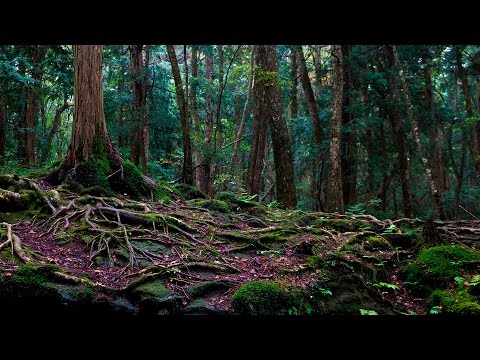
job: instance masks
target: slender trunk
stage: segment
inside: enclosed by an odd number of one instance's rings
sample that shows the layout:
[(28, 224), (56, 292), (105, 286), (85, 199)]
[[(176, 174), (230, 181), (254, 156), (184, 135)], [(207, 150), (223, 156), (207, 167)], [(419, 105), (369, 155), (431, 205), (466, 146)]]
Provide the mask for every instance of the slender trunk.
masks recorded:
[[(4, 166), (5, 162), (5, 157), (4, 159), (5, 153), (6, 136), (7, 126), (7, 109), (6, 96), (5, 89), (3, 81), (0, 76), (0, 166)], [(0, 45), (0, 54), (6, 54), (6, 45)]]
[(394, 65), (397, 69), (407, 109), (407, 116), (411, 125), (414, 139), (417, 146), (417, 150), (420, 156), (421, 162), (427, 177), (429, 183), (431, 195), (433, 197), (439, 218), (444, 221), (445, 217), (442, 203), (441, 194), (438, 190), (432, 175), (432, 168), (429, 163), (427, 156), (420, 138), (419, 124), (413, 113), (413, 107), (411, 101), (408, 86), (403, 71), (396, 46), (390, 46), (394, 61)]
[(322, 132), (320, 120), (317, 107), (310, 79), (308, 75), (305, 58), (303, 54), (302, 46), (298, 46), (296, 51), (297, 55), (300, 78), (307, 105), (308, 112), (310, 116), (312, 124), (315, 160), (314, 159), (311, 186), (311, 191), (314, 201), (313, 210), (318, 212), (320, 204), (320, 193), (321, 183), (319, 174), (320, 162), (320, 149), (322, 141)]
[(184, 91), (180, 72), (177, 59), (173, 45), (167, 45), (167, 51), (173, 74), (176, 90), (177, 104), (179, 108), (183, 142), (183, 153), (182, 181), (189, 185), (193, 185), (192, 159), (189, 129), (189, 121), (187, 100)]
[[(118, 148), (122, 147), (124, 145), (123, 130), (123, 115), (124, 117), (123, 109), (124, 105), (122, 100), (120, 100), (119, 105), (117, 118), (118, 132)], [(121, 67), (121, 71), (119, 76), (119, 80), (117, 89), (119, 94), (123, 94), (125, 86), (125, 78), (124, 76), (126, 69), (124, 62), (122, 60)], [(120, 45), (120, 54), (124, 54), (124, 49), (123, 45)]]
[(343, 97), (342, 128), (342, 182), (345, 205), (351, 205), (356, 203), (356, 187), (357, 177), (355, 158), (356, 146), (353, 125), (353, 70), (351, 57), (352, 53), (352, 45), (342, 45), (343, 65), (344, 82)]
[(410, 182), (410, 176), (407, 155), (407, 151), (405, 143), (405, 132), (397, 86), (397, 81), (394, 70), (394, 58), (391, 46), (387, 47), (386, 50), (387, 62), (389, 63), (388, 74), (388, 89), (390, 97), (391, 110), (391, 114), (389, 117), (393, 133), (394, 142), (397, 154), (397, 161), (401, 184), (404, 216), (408, 218), (414, 218), (413, 205)]
[(333, 67), (333, 101), (332, 108), (333, 112), (331, 126), (330, 155), (330, 168), (328, 202), (328, 211), (342, 213), (344, 212), (344, 206), (342, 180), (341, 155), (341, 138), (342, 116), (343, 91), (344, 83), (342, 64), (343, 60), (341, 45), (333, 45), (332, 55)]
[(246, 99), (241, 118), (240, 124), (235, 137), (235, 142), (233, 150), (232, 159), (230, 165), (230, 172), (234, 176), (238, 168), (239, 162), (239, 157), (240, 143), (248, 116), (250, 107), (250, 100), (254, 85), (254, 53), (253, 47), (250, 56), (250, 71), (248, 87)]
[(394, 217), (396, 220), (399, 216), (398, 215), (398, 209), (396, 195), (396, 190), (395, 183), (392, 187), (392, 198), (394, 213)]
[(45, 148), (42, 159), (42, 163), (44, 164), (47, 162), (50, 155), (51, 148), (54, 136), (56, 135), (59, 129), (61, 124), (62, 115), (66, 109), (71, 105), (67, 103), (67, 98), (65, 95), (64, 100), (64, 104), (56, 109), (55, 114), (54, 120), (52, 126), (47, 135), (47, 138)]
[(218, 80), (219, 82), (217, 100), (218, 98), (217, 105), (216, 119), (215, 130), (215, 151), (218, 152), (222, 145), (223, 141), (223, 132), (221, 120), (222, 114), (222, 94), (224, 90), (224, 53), (222, 45), (217, 45), (218, 63)]
[(316, 92), (316, 96), (318, 99), (320, 95), (322, 82), (321, 81), (321, 49), (320, 45), (315, 45), (315, 60), (314, 64), (315, 68), (315, 82)]
[[(194, 160), (195, 166), (199, 166), (201, 159), (201, 155), (199, 149), (201, 141), (200, 128), (200, 122), (198, 114), (197, 97), (198, 79), (198, 51), (196, 45), (192, 45), (191, 52), (191, 71), (190, 90), (190, 94), (189, 98), (190, 102), (190, 110), (191, 122), (193, 130), (194, 136), (193, 158)], [(198, 170), (194, 175), (196, 185), (199, 186), (200, 177)]]
[[(462, 88), (464, 96), (465, 108), (468, 118), (472, 118), (474, 115), (471, 92), (470, 87), (468, 80), (467, 74), (463, 66), (462, 53), (460, 48), (456, 45), (455, 50), (457, 71), (459, 75), (462, 84)], [(474, 161), (477, 175), (480, 175), (480, 128), (477, 122), (473, 122), (473, 123), (470, 127), (470, 131), (471, 147), (472, 157)]]
[(283, 104), (278, 72), (276, 49), (276, 45), (256, 45), (255, 48), (256, 69), (264, 74), (269, 74), (261, 82), (256, 75), (255, 88), (255, 107), (259, 106), (260, 112), (255, 114), (261, 116), (267, 123), (270, 128), (275, 168), (275, 179), (277, 200), (282, 208), (289, 209), (295, 209), (297, 204), (294, 177), (293, 156), (290, 137), (288, 128), (284, 118), (283, 109)]
[(205, 54), (205, 67), (207, 86), (205, 97), (205, 104), (206, 108), (204, 133), (203, 154), (200, 170), (200, 190), (207, 194), (211, 194), (212, 192), (211, 172), (212, 166), (211, 162), (212, 152), (211, 146), (213, 130), (213, 103), (212, 99), (213, 85), (213, 56), (210, 54)]
[(144, 175), (148, 175), (148, 168), (149, 146), (149, 121), (147, 101), (148, 93), (148, 73), (150, 61), (150, 45), (145, 45), (145, 64), (144, 69), (145, 73), (144, 78), (142, 83), (143, 87), (144, 100), (143, 109), (143, 127), (142, 140), (143, 144), (141, 156), (142, 172)]
[(289, 107), (290, 111), (290, 119), (294, 119), (298, 117), (298, 79), (297, 75), (298, 71), (297, 56), (296, 51), (293, 47), (290, 56), (290, 80), (291, 84), (290, 95)]

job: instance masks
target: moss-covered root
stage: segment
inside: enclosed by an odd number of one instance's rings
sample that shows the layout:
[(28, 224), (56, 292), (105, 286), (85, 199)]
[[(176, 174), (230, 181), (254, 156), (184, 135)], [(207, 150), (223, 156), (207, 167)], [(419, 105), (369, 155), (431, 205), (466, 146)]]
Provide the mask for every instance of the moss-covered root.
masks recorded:
[(9, 244), (13, 244), (13, 249), (15, 254), (25, 263), (27, 263), (31, 261), (31, 259), (26, 254), (23, 250), (21, 245), (21, 241), (19, 237), (13, 233), (12, 229), (12, 225), (7, 223), (0, 223), (0, 226), (5, 226), (7, 230), (6, 235), (7, 240), (0, 244), (0, 250), (9, 245)]

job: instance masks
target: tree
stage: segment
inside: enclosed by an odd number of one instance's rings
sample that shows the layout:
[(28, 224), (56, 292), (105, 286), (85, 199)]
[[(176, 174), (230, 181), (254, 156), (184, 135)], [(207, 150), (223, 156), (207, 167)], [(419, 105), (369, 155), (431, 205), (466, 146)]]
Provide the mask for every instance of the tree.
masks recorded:
[[(7, 104), (5, 90), (4, 82), (1, 75), (4, 75), (0, 73), (0, 166), (4, 166), (5, 160), (4, 158), (5, 156), (6, 134), (7, 130)], [(0, 45), (0, 56), (6, 56), (6, 45)]]
[(327, 206), (328, 211), (343, 213), (344, 207), (342, 181), (341, 154), (341, 134), (342, 118), (343, 90), (344, 84), (342, 64), (343, 61), (341, 45), (333, 45), (332, 53), (333, 69), (333, 97), (332, 108), (333, 112), (331, 126), (330, 155), (330, 163), (329, 188)]
[(193, 175), (192, 152), (191, 148), (188, 104), (188, 100), (184, 91), (178, 62), (173, 45), (167, 45), (167, 51), (175, 83), (177, 103), (180, 114), (180, 121), (182, 130), (183, 148), (182, 182), (189, 185), (193, 185)]
[[(257, 67), (256, 74), (254, 97), (256, 111), (253, 115), (260, 118), (257, 124), (268, 125), (270, 129), (275, 167), (275, 179), (277, 200), (283, 208), (290, 209), (296, 208), (297, 202), (294, 178), (293, 157), (289, 132), (283, 115), (282, 98), (279, 81), (276, 48), (274, 45), (257, 45), (255, 48), (255, 58)], [(258, 156), (263, 161), (262, 155)]]

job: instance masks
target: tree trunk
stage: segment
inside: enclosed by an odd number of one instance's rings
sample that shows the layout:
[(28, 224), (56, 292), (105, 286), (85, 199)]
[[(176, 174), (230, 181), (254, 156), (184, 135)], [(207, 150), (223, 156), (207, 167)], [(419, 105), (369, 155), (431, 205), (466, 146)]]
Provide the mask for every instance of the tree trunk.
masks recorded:
[(290, 111), (290, 119), (294, 119), (298, 117), (298, 75), (297, 77), (298, 69), (296, 49), (292, 48), (290, 56), (290, 82), (291, 82), (289, 107)]
[(352, 45), (342, 45), (343, 67), (344, 80), (343, 99), (342, 126), (342, 182), (344, 197), (344, 205), (351, 205), (356, 203), (356, 171), (355, 156), (356, 148), (353, 124), (353, 70), (351, 57), (352, 55)]
[(102, 152), (110, 158), (119, 163), (123, 162), (118, 153), (112, 144), (107, 132), (104, 111), (102, 72), (102, 63), (103, 57), (101, 45), (74, 45), (74, 112), (73, 127), (71, 141), (65, 161), (67, 167), (72, 168), (89, 159), (92, 155), (101, 156)]
[[(124, 113), (123, 109), (124, 109), (123, 101), (120, 99), (117, 117), (118, 132), (118, 147), (121, 148), (124, 144), (124, 139), (123, 135), (124, 131), (123, 129), (124, 123), (123, 119)], [(121, 63), (121, 70), (119, 76), (119, 80), (117, 88), (118, 94), (123, 94), (125, 89), (125, 79), (124, 75), (126, 70), (126, 66), (123, 60)], [(123, 45), (120, 45), (119, 52), (119, 56), (122, 56), (124, 52), (124, 48)]]
[(173, 74), (176, 90), (177, 104), (179, 109), (182, 132), (184, 158), (183, 156), (182, 179), (183, 182), (189, 185), (193, 185), (192, 156), (189, 129), (189, 125), (188, 106), (184, 91), (180, 72), (177, 59), (173, 45), (167, 45), (167, 51)]
[(142, 172), (145, 176), (147, 173), (147, 159), (148, 135), (147, 112), (147, 68), (144, 61), (143, 54), (143, 45), (132, 45), (128, 48), (130, 49), (132, 84), (134, 99), (133, 114), (134, 124), (135, 128), (130, 157), (130, 160), (136, 165), (142, 164)]
[[(191, 71), (190, 90), (190, 94), (189, 98), (190, 102), (190, 112), (191, 122), (193, 129), (195, 144), (193, 148), (193, 159), (196, 167), (200, 164), (201, 159), (201, 155), (199, 149), (201, 141), (200, 128), (200, 123), (198, 113), (197, 99), (198, 77), (198, 51), (196, 45), (192, 45), (191, 52)], [(200, 179), (199, 173), (198, 171), (194, 173), (195, 184), (199, 187)]]
[(321, 154), (320, 153), (320, 149), (322, 141), (322, 133), (321, 124), (315, 99), (310, 79), (308, 75), (305, 58), (303, 54), (302, 46), (298, 46), (296, 52), (299, 65), (299, 72), (303, 90), (307, 104), (307, 108), (312, 122), (314, 149), (315, 159), (313, 165), (311, 188), (312, 196), (315, 200), (313, 208), (314, 211), (318, 211), (320, 204), (320, 193), (321, 183), (319, 174)]
[(213, 130), (213, 103), (212, 99), (213, 87), (213, 55), (209, 53), (205, 55), (205, 66), (207, 86), (205, 97), (205, 113), (206, 111), (204, 133), (203, 154), (200, 170), (200, 190), (206, 194), (211, 194), (213, 190), (211, 184), (212, 184), (211, 177), (212, 161), (211, 157), (213, 152), (211, 147)]
[(321, 49), (320, 45), (315, 45), (315, 60), (314, 64), (315, 68), (315, 79), (316, 95), (317, 99), (319, 98), (321, 89), (322, 82), (321, 81)]
[(386, 51), (387, 61), (389, 65), (387, 70), (388, 74), (388, 89), (390, 97), (391, 110), (391, 114), (389, 117), (392, 127), (394, 142), (397, 154), (398, 169), (400, 176), (402, 192), (404, 216), (408, 218), (414, 218), (413, 205), (411, 192), (409, 166), (408, 167), (407, 152), (405, 141), (405, 132), (403, 120), (401, 112), (400, 101), (397, 86), (397, 80), (394, 73), (395, 69), (395, 62), (393, 52), (391, 47), (387, 46)]
[(283, 104), (278, 72), (278, 68), (276, 50), (276, 46), (272, 45), (258, 45), (256, 48), (256, 63), (260, 70), (266, 71), (268, 75), (266, 81), (259, 81), (257, 76), (255, 83), (260, 89), (259, 95), (263, 98), (260, 105), (264, 107), (264, 114), (267, 119), (271, 135), (275, 169), (275, 179), (277, 200), (282, 208), (289, 209), (295, 209), (297, 204), (294, 174), (293, 157), (289, 130), (285, 121), (283, 111)]
[[(0, 166), (4, 166), (5, 162), (5, 148), (6, 142), (7, 120), (7, 110), (6, 105), (7, 107), (6, 99), (5, 86), (0, 76)], [(6, 45), (0, 45), (0, 54), (6, 54)]]
[(43, 75), (43, 70), (41, 69), (45, 54), (46, 49), (38, 45), (31, 45), (30, 48), (32, 71), (31, 76), (34, 81), (34, 84), (27, 88), (27, 99), (26, 122), (26, 149), (27, 161), (30, 166), (35, 166), (35, 131), (36, 121), (38, 114), (38, 97), (41, 87), (40, 83)]
[(331, 126), (330, 155), (329, 191), (328, 195), (327, 210), (333, 212), (344, 213), (344, 206), (342, 180), (341, 157), (341, 138), (342, 116), (343, 92), (344, 83), (343, 72), (343, 59), (341, 45), (333, 45), (332, 55), (333, 67), (333, 101), (332, 108), (333, 112)]
[(426, 174), (429, 183), (431, 195), (433, 198), (440, 220), (444, 220), (445, 216), (440, 192), (438, 190), (432, 176), (432, 169), (428, 161), (427, 156), (420, 139), (419, 126), (418, 122), (414, 116), (412, 103), (411, 103), (409, 91), (400, 61), (397, 49), (394, 44), (391, 48), (395, 66), (398, 72), (407, 109), (407, 116), (411, 124), (413, 134), (419, 155), (420, 155), (422, 165)]
[(236, 171), (239, 167), (239, 153), (241, 138), (242, 138), (246, 122), (248, 117), (250, 106), (250, 101), (253, 88), (254, 80), (254, 53), (253, 48), (250, 55), (250, 71), (248, 87), (246, 99), (241, 118), (240, 124), (236, 133), (234, 146), (232, 155), (232, 159), (230, 165), (230, 173), (235, 177)]
[(55, 114), (54, 120), (52, 126), (47, 135), (47, 139), (45, 149), (42, 158), (42, 163), (45, 164), (48, 160), (50, 154), (53, 138), (60, 128), (62, 115), (65, 110), (71, 105), (67, 101), (67, 95), (64, 98), (64, 104), (56, 109)]
[[(468, 118), (472, 118), (474, 115), (471, 92), (470, 87), (468, 80), (467, 74), (463, 66), (462, 54), (462, 50), (459, 46), (455, 46), (456, 63), (457, 69), (462, 85), (463, 92), (464, 96), (465, 108)], [(477, 122), (473, 122), (470, 128), (471, 149), (472, 155), (475, 165), (477, 176), (480, 175), (480, 128)]]

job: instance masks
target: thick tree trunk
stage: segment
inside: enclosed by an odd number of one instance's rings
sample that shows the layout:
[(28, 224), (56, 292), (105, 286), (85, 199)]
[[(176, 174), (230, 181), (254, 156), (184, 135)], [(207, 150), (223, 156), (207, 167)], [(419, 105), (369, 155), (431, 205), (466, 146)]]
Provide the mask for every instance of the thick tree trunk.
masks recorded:
[(253, 90), (254, 78), (254, 53), (253, 48), (250, 55), (250, 71), (248, 87), (247, 94), (242, 114), (240, 123), (235, 137), (235, 141), (232, 155), (232, 159), (230, 165), (230, 172), (234, 177), (240, 164), (239, 154), (240, 144), (243, 134), (248, 116), (250, 107), (250, 103), (251, 95)]
[[(5, 88), (4, 83), (0, 77), (0, 166), (3, 166), (5, 163), (5, 148), (6, 142), (7, 120), (7, 106)], [(6, 51), (6, 45), (0, 45), (0, 54), (4, 54)]]
[(441, 195), (437, 188), (432, 176), (432, 169), (428, 161), (428, 159), (422, 143), (420, 139), (420, 134), (419, 125), (413, 113), (413, 107), (410, 98), (408, 86), (406, 82), (396, 46), (394, 44), (391, 48), (395, 66), (398, 72), (407, 109), (407, 116), (412, 127), (413, 135), (421, 161), (423, 167), (429, 183), (431, 195), (433, 197), (436, 208), (438, 212), (438, 216), (442, 221), (445, 217)]
[(103, 57), (101, 45), (74, 45), (74, 112), (73, 127), (71, 141), (65, 161), (68, 168), (74, 167), (84, 161), (88, 160), (92, 155), (100, 156), (103, 151), (110, 158), (119, 163), (123, 162), (118, 153), (112, 144), (107, 132), (104, 111), (102, 72), (102, 63)]
[(270, 129), (275, 167), (276, 196), (281, 207), (288, 209), (295, 209), (297, 204), (293, 160), (293, 156), (289, 131), (283, 113), (283, 104), (278, 72), (278, 68), (276, 50), (276, 46), (272, 45), (258, 45), (256, 53), (257, 66), (272, 75), (271, 81), (256, 81), (255, 85), (261, 88), (263, 99), (261, 104), (266, 108), (265, 113)]
[(344, 197), (344, 205), (351, 205), (356, 203), (356, 175), (357, 175), (355, 159), (356, 147), (353, 125), (353, 69), (351, 60), (352, 50), (352, 45), (342, 45), (343, 65), (344, 82), (343, 97), (342, 128), (342, 182)]
[(290, 119), (294, 119), (298, 117), (298, 69), (297, 52), (295, 48), (292, 48), (290, 56), (290, 97), (289, 101)]
[[(124, 144), (124, 135), (123, 137), (124, 132), (123, 128), (124, 124), (124, 105), (122, 99), (119, 103), (117, 118), (117, 123), (119, 132), (118, 135), (118, 147), (121, 148)], [(124, 75), (126, 71), (126, 66), (124, 60), (121, 63), (121, 70), (119, 76), (119, 81), (117, 86), (118, 94), (123, 94), (125, 90), (125, 77)], [(123, 45), (120, 45), (119, 50), (119, 56), (122, 56), (124, 52), (124, 48)]]
[(343, 59), (341, 45), (333, 45), (332, 55), (333, 69), (333, 101), (332, 108), (333, 112), (331, 126), (330, 155), (330, 163), (329, 188), (327, 206), (327, 210), (333, 212), (343, 213), (344, 209), (341, 162), (341, 137), (342, 115), (343, 93), (344, 82), (343, 75)]
[(296, 51), (297, 55), (300, 78), (307, 105), (308, 112), (312, 123), (315, 158), (313, 165), (311, 188), (312, 197), (315, 200), (313, 210), (318, 211), (320, 204), (320, 193), (321, 183), (319, 174), (321, 154), (320, 153), (320, 149), (322, 141), (322, 133), (321, 124), (315, 99), (310, 79), (308, 73), (305, 59), (303, 52), (302, 47), (298, 46)]
[(147, 173), (148, 151), (148, 138), (149, 134), (148, 127), (147, 100), (147, 70), (148, 58), (143, 58), (143, 45), (133, 45), (129, 46), (131, 62), (132, 85), (134, 96), (133, 113), (135, 130), (130, 157), (130, 160), (136, 165), (142, 164), (142, 172), (145, 176)]
[(315, 60), (314, 64), (315, 68), (315, 81), (316, 93), (316, 97), (319, 98), (321, 90), (322, 83), (321, 74), (321, 49), (320, 45), (315, 45)]
[(207, 83), (207, 88), (205, 96), (205, 123), (204, 132), (203, 155), (200, 170), (200, 190), (207, 194), (211, 194), (213, 190), (212, 188), (211, 174), (212, 164), (211, 165), (212, 150), (213, 120), (213, 79), (213, 56), (210, 54), (205, 54), (205, 67)]
[(389, 117), (393, 133), (394, 143), (396, 149), (397, 155), (398, 170), (400, 174), (400, 178), (401, 184), (404, 216), (408, 218), (413, 218), (414, 214), (413, 209), (413, 205), (410, 182), (410, 175), (405, 142), (405, 130), (401, 111), (399, 95), (397, 87), (397, 80), (394, 72), (395, 70), (395, 62), (392, 48), (387, 46), (386, 51), (388, 65), (388, 89), (390, 98), (391, 110), (391, 114)]
[(170, 63), (172, 67), (172, 71), (175, 83), (176, 90), (177, 104), (179, 108), (183, 142), (183, 150), (184, 154), (182, 172), (182, 182), (183, 182), (189, 185), (193, 185), (193, 177), (192, 154), (191, 147), (189, 126), (188, 105), (183, 86), (180, 72), (177, 59), (173, 45), (167, 45), (167, 51)]

